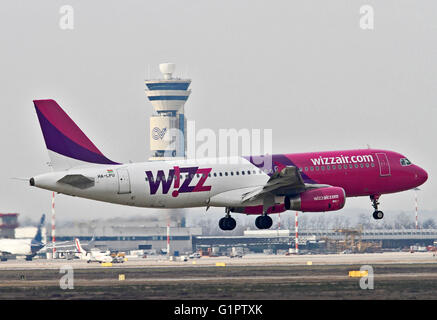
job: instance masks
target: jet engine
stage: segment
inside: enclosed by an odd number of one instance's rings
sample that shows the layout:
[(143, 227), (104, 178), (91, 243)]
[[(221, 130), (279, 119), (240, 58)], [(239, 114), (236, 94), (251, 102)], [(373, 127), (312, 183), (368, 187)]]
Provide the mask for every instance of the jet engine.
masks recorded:
[(324, 188), (311, 189), (292, 197), (286, 196), (284, 200), (284, 206), (286, 210), (295, 210), (305, 212), (318, 212), (333, 211), (342, 209), (344, 206), (346, 198), (344, 189), (340, 187), (322, 187)]

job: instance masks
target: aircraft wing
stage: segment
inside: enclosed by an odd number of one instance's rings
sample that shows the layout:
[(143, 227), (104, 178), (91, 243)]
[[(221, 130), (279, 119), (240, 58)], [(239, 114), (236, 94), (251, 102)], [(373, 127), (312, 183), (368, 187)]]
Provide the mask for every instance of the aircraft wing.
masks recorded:
[(69, 248), (75, 248), (75, 244), (73, 242), (67, 243), (58, 243), (56, 242), (54, 246), (53, 243), (46, 244), (45, 248), (47, 249), (51, 249), (56, 248), (56, 249)]
[(292, 166), (288, 166), (279, 171), (275, 172), (270, 178), (264, 186), (260, 186), (251, 191), (247, 192), (242, 195), (242, 203), (249, 202), (261, 199), (268, 197), (286, 195), (296, 195), (301, 193), (309, 189), (319, 188), (321, 187), (325, 187), (328, 185), (310, 184), (306, 184), (303, 180), (297, 167)]

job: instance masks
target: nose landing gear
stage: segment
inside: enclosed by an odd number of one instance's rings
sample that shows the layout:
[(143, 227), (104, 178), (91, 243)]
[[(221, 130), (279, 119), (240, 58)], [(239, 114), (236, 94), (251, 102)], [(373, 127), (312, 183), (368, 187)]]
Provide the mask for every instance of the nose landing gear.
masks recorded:
[(377, 220), (379, 220), (383, 218), (384, 217), (384, 213), (382, 211), (378, 210), (379, 201), (378, 201), (380, 196), (378, 195), (373, 195), (375, 196), (370, 196), (371, 202), (372, 200), (372, 205), (375, 210), (373, 213), (373, 218)]
[(374, 210), (373, 217), (373, 218), (377, 220), (382, 219), (384, 215), (382, 211), (376, 210), (375, 212)]

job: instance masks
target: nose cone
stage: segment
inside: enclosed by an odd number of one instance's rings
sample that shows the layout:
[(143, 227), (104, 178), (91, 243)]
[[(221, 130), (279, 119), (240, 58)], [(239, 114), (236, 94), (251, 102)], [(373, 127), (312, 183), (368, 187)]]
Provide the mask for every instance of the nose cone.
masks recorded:
[(415, 173), (415, 178), (418, 184), (418, 186), (421, 185), (427, 181), (428, 177), (428, 176), (427, 172), (423, 169), (419, 167), (417, 167)]

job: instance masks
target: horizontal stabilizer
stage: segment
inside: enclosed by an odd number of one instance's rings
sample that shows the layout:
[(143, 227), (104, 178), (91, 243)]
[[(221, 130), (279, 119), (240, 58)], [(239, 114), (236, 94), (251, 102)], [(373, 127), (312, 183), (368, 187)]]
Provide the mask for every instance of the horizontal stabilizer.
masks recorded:
[(94, 186), (95, 184), (94, 178), (90, 178), (83, 176), (85, 175), (77, 174), (70, 174), (72, 175), (67, 175), (56, 182), (60, 183), (67, 184), (80, 189), (86, 189)]
[(28, 182), (30, 178), (24, 177), (12, 177), (9, 179), (15, 180), (24, 181)]

